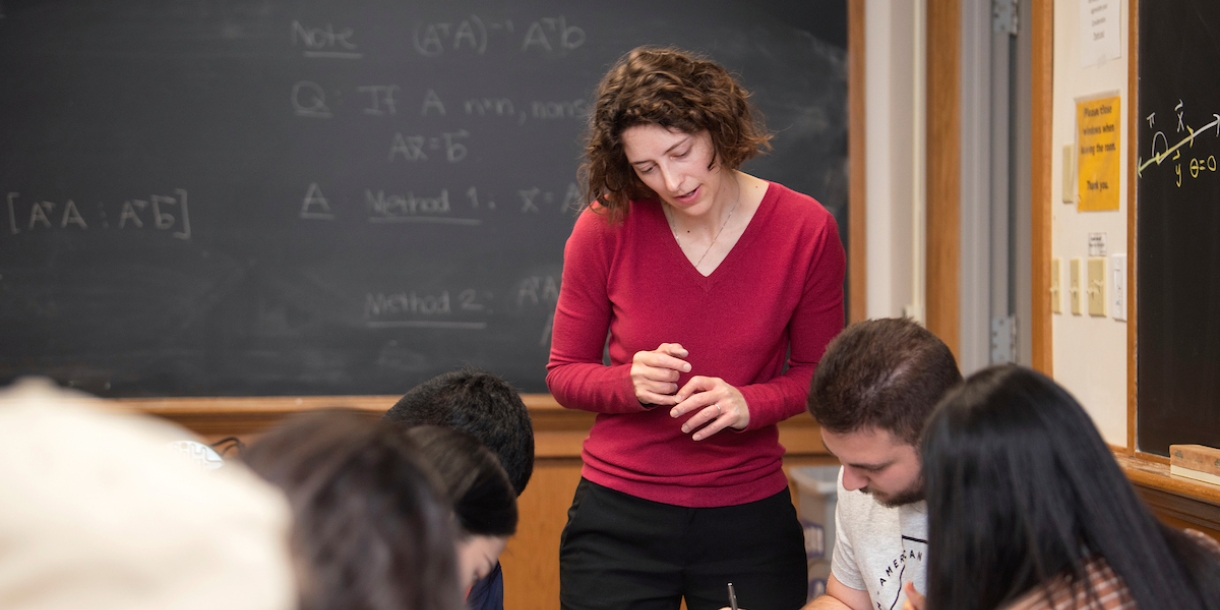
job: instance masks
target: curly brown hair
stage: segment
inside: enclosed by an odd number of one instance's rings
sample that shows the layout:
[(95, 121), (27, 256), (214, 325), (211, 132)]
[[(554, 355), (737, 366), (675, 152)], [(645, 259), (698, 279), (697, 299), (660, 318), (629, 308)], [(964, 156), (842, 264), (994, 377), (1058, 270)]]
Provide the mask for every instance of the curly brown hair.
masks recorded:
[(725, 168), (735, 170), (745, 161), (770, 148), (770, 136), (760, 114), (748, 101), (750, 95), (725, 68), (700, 56), (671, 47), (663, 48), (645, 46), (636, 48), (625, 55), (610, 69), (597, 88), (595, 105), (590, 115), (584, 162), (580, 169), (582, 180), (586, 182), (586, 201), (599, 203), (595, 210), (608, 213), (616, 220), (621, 220), (627, 212), (629, 201), (656, 197), (655, 193), (640, 180), (626, 159), (621, 138), (623, 131), (636, 125), (651, 124), (692, 134), (707, 130), (716, 154), (709, 169), (718, 162)]

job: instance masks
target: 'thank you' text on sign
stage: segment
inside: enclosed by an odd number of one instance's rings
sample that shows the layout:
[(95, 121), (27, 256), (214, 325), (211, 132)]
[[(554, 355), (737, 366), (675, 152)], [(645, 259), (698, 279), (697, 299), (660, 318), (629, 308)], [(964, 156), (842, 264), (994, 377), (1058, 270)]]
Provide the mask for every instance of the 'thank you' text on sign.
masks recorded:
[(1119, 209), (1119, 174), (1121, 166), (1121, 129), (1120, 96), (1078, 102), (1077, 107), (1078, 211), (1106, 211)]

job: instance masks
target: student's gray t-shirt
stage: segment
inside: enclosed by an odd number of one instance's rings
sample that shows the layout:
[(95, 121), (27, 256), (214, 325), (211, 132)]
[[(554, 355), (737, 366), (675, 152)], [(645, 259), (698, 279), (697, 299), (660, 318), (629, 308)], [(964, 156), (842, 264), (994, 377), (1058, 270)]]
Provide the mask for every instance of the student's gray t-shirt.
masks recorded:
[(854, 589), (867, 591), (875, 610), (899, 610), (906, 598), (901, 589), (904, 583), (913, 581), (918, 591), (926, 593), (926, 574), (927, 532), (926, 501), (894, 508), (885, 507), (874, 500), (872, 496), (858, 491), (845, 491), (842, 482), (842, 470), (840, 470), (837, 492), (836, 529), (831, 572), (844, 585)]

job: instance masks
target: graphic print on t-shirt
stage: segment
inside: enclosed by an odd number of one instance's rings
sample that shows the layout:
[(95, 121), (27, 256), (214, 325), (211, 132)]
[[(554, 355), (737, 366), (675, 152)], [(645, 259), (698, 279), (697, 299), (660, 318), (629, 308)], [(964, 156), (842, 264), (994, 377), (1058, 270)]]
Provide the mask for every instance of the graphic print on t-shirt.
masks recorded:
[(927, 541), (914, 537), (902, 535), (902, 551), (899, 556), (894, 557), (874, 586), (871, 596), (872, 600), (889, 600), (889, 605), (885, 606), (879, 601), (875, 602), (876, 610), (893, 610), (897, 608), (902, 597), (902, 587), (904, 583), (910, 581), (910, 577), (904, 579), (903, 574), (909, 574), (922, 573), (927, 547)]

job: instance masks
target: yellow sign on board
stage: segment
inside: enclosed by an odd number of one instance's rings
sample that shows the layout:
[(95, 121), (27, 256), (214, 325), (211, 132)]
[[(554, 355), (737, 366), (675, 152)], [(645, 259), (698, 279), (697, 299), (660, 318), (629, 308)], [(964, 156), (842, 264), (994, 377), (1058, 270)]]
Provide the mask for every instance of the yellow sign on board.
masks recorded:
[(1077, 148), (1078, 190), (1077, 211), (1107, 211), (1119, 209), (1120, 144), (1121, 140), (1120, 96), (1077, 102)]

